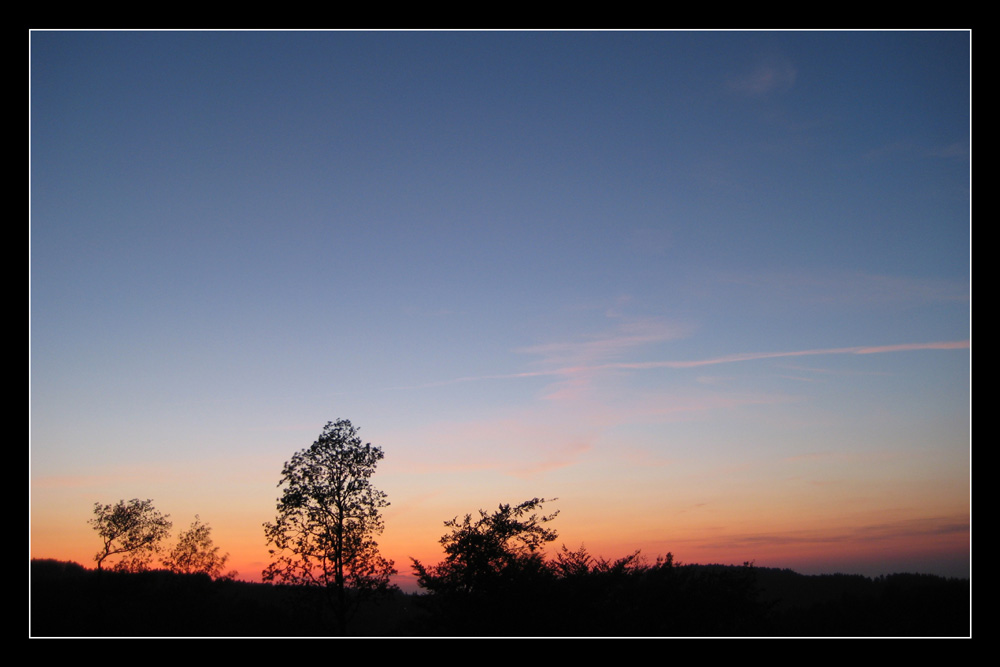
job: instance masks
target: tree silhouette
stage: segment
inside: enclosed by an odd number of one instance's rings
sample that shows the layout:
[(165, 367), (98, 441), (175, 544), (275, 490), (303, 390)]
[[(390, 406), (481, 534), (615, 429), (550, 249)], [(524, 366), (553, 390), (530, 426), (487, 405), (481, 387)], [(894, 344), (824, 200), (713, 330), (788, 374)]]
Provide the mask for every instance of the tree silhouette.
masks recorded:
[(342, 419), (328, 424), (312, 446), (295, 454), (284, 466), (279, 486), (284, 488), (277, 504), (277, 516), (274, 523), (265, 523), (264, 527), (273, 561), (263, 572), (263, 580), (289, 584), (320, 586), (327, 592), (327, 600), (332, 605), (340, 632), (344, 632), (349, 614), (361, 597), (390, 589), (389, 578), (396, 573), (392, 563), (381, 556), (374, 538), (383, 531), (383, 523), (380, 510), (389, 505), (385, 493), (376, 489), (369, 480), (384, 455), (381, 448), (362, 442), (350, 421)]
[(185, 574), (198, 573), (204, 573), (215, 579), (233, 579), (239, 574), (235, 571), (223, 573), (229, 554), (219, 555), (220, 548), (214, 545), (211, 535), (210, 525), (201, 523), (199, 515), (196, 516), (189, 529), (180, 534), (177, 543), (163, 562), (164, 566), (172, 571)]
[(545, 503), (553, 500), (536, 498), (513, 506), (502, 503), (493, 515), (479, 509), (479, 517), (476, 521), (468, 513), (461, 522), (457, 517), (443, 524), (452, 530), (440, 539), (446, 554), (445, 560), (436, 566), (426, 567), (415, 559), (411, 559), (420, 586), (434, 593), (463, 593), (472, 594), (490, 591), (542, 573), (547, 570), (543, 555), (544, 544), (557, 539), (557, 532), (542, 525), (556, 518), (558, 511), (548, 516), (535, 513)]
[(98, 533), (105, 545), (95, 556), (98, 570), (102, 570), (104, 562), (109, 558), (118, 555), (123, 556), (115, 566), (114, 570), (134, 572), (148, 570), (154, 554), (159, 552), (161, 541), (168, 537), (172, 524), (168, 519), (170, 515), (163, 515), (153, 507), (152, 500), (131, 499), (127, 504), (123, 499), (113, 505), (103, 505), (95, 502), (94, 511), (95, 517), (88, 521)]

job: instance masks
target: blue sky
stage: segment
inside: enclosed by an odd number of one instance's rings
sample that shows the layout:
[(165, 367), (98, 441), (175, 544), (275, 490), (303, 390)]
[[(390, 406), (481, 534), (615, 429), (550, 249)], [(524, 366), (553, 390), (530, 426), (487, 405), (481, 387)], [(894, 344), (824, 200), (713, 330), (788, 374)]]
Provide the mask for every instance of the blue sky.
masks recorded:
[[(862, 570), (873, 557), (853, 537), (881, 526), (902, 542), (915, 521), (950, 540), (946, 558), (916, 538), (897, 562), (953, 572), (969, 559), (970, 34), (963, 32), (52, 32), (31, 33), (30, 403), (33, 555), (89, 560), (87, 517), (94, 502), (150, 496), (184, 526), (196, 511), (214, 526), (219, 545), (239, 553), (248, 577), (266, 556), (260, 524), (272, 518), (281, 463), (312, 442), (328, 420), (347, 417), (387, 453), (379, 477), (392, 502), (384, 543), (400, 565), (409, 554), (433, 561), (443, 519), (498, 503), (558, 495), (563, 538), (615, 551), (674, 552), (683, 560), (704, 561), (718, 542), (753, 550), (798, 536), (814, 546), (840, 540), (843, 569)], [(764, 565), (785, 566), (778, 551), (764, 551)], [(772, 519), (743, 517), (749, 506)]]

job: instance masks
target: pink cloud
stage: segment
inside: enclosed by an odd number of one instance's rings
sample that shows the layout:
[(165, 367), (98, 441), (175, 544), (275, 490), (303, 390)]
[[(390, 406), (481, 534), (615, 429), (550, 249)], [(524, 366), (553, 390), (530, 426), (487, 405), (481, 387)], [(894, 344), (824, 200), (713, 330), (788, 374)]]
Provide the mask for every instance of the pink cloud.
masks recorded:
[(561, 378), (544, 395), (545, 399), (553, 401), (573, 401), (582, 399), (590, 393), (594, 377), (597, 373), (617, 368), (610, 361), (642, 346), (674, 340), (688, 335), (688, 328), (655, 320), (639, 320), (621, 323), (613, 332), (576, 341), (545, 344), (521, 348), (518, 352), (540, 356), (537, 363), (551, 368), (537, 373)]
[(537, 345), (518, 349), (518, 352), (541, 356), (539, 363), (550, 365), (555, 364), (585, 366), (604, 359), (613, 358), (639, 346), (679, 339), (689, 335), (689, 330), (685, 327), (652, 320), (641, 320), (621, 324), (613, 333), (589, 338), (585, 340)]
[(581, 363), (542, 370), (503, 374), (468, 376), (396, 389), (415, 389), (494, 379), (514, 379), (547, 377), (562, 378), (549, 388), (543, 398), (555, 401), (578, 400), (586, 396), (596, 375), (604, 372), (669, 368), (679, 369), (768, 359), (813, 356), (853, 354), (860, 355), (927, 350), (954, 350), (970, 348), (970, 341), (947, 341), (876, 346), (862, 346), (769, 352), (740, 353), (705, 359), (684, 361), (608, 362), (600, 363), (599, 359), (615, 356), (630, 348), (649, 342), (665, 341), (678, 336), (678, 328), (664, 328), (659, 334), (634, 332), (577, 343), (550, 344), (523, 348), (518, 351), (544, 355), (542, 363), (553, 364), (557, 361), (575, 359)]

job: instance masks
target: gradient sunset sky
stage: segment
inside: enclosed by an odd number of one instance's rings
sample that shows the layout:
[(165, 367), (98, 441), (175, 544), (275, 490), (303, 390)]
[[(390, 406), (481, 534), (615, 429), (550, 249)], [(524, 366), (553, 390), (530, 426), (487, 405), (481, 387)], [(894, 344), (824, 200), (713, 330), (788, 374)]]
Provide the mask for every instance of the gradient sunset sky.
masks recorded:
[(95, 503), (150, 497), (180, 532), (199, 514), (244, 580), (259, 580), (268, 559), (262, 524), (273, 519), (282, 464), (317, 438), (326, 422), (347, 417), (386, 456), (372, 481), (389, 495), (381, 546), (409, 584), (409, 557), (437, 563), (445, 519), (545, 496), (563, 545), (609, 557), (673, 553), (680, 562), (717, 562), (872, 575), (903, 571), (970, 575), (970, 36), (969, 32), (34, 32), (30, 33), (30, 556), (92, 564), (100, 540), (87, 524)]

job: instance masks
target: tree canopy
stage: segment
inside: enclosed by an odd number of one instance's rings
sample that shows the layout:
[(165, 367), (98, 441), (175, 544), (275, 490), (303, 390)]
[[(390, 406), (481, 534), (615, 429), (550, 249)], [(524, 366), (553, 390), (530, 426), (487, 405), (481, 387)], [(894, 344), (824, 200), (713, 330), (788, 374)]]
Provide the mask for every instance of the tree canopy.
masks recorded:
[(479, 509), (479, 518), (474, 520), (471, 514), (467, 514), (460, 522), (457, 517), (443, 524), (451, 530), (440, 539), (446, 554), (444, 562), (429, 568), (415, 559), (411, 559), (420, 586), (434, 593), (480, 593), (546, 570), (543, 554), (544, 545), (558, 538), (556, 531), (544, 526), (558, 515), (558, 511), (548, 515), (536, 513), (544, 503), (554, 501), (541, 498), (535, 498), (514, 506), (502, 504), (491, 514)]
[(264, 527), (273, 561), (263, 572), (263, 580), (281, 583), (320, 586), (326, 589), (342, 632), (353, 603), (366, 594), (388, 590), (390, 576), (396, 573), (392, 562), (381, 557), (375, 538), (384, 531), (381, 510), (389, 505), (385, 493), (375, 488), (370, 481), (378, 463), (384, 456), (382, 449), (362, 441), (350, 421), (343, 419), (327, 423), (319, 437), (310, 447), (295, 454), (284, 466), (279, 484), (283, 491), (277, 502), (277, 516), (274, 522), (265, 523)]
[(95, 556), (98, 570), (102, 570), (104, 562), (111, 557), (122, 556), (113, 569), (121, 571), (142, 571), (148, 569), (154, 555), (159, 552), (161, 542), (168, 537), (172, 524), (169, 520), (169, 515), (163, 515), (153, 507), (152, 500), (133, 499), (127, 502), (122, 500), (113, 505), (94, 504), (94, 518), (88, 521), (98, 533), (103, 542), (103, 548)]
[(215, 579), (223, 578), (234, 579), (237, 573), (233, 571), (224, 574), (225, 566), (229, 558), (229, 554), (220, 554), (220, 548), (214, 545), (211, 535), (211, 529), (209, 525), (201, 522), (199, 515), (195, 515), (195, 519), (188, 530), (181, 533), (178, 538), (178, 542), (163, 561), (165, 567), (175, 572), (188, 574), (195, 573), (204, 573)]

